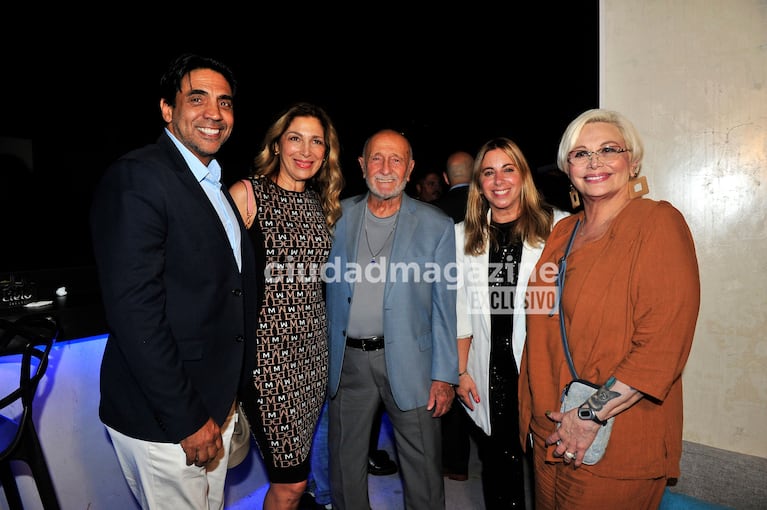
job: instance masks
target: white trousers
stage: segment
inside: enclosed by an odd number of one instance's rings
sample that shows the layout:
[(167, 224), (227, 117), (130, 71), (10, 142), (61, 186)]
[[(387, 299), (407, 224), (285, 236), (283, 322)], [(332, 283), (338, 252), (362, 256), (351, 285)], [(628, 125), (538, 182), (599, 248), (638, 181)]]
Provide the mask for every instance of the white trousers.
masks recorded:
[(147, 510), (171, 509), (176, 510), (222, 510), (224, 506), (224, 491), (230, 443), (234, 427), (233, 412), (230, 412), (222, 428), (223, 448), (217, 457), (205, 467), (187, 466), (185, 453), (179, 444), (151, 442), (135, 439), (106, 426), (124, 476), (132, 492), (142, 509)]

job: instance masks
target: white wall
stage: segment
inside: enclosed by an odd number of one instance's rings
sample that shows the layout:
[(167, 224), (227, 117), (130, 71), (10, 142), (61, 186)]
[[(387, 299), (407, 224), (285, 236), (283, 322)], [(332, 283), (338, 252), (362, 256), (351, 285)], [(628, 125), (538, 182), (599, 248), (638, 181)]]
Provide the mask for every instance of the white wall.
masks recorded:
[(668, 200), (684, 213), (696, 242), (702, 285), (702, 304), (691, 356), (684, 374), (685, 415), (684, 440), (755, 456), (767, 457), (767, 341), (767, 99), (767, 2), (763, 0), (600, 0), (600, 106), (621, 111), (628, 116), (642, 133), (647, 148), (642, 172), (648, 177), (651, 198)]

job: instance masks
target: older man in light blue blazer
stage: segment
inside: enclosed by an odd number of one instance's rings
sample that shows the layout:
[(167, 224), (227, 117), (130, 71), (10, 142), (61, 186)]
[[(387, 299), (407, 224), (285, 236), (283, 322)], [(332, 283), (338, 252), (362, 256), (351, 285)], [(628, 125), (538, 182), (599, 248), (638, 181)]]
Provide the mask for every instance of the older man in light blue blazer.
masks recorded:
[(334, 510), (355, 510), (369, 508), (367, 464), (369, 432), (378, 406), (382, 401), (395, 431), (395, 442), (403, 479), (405, 507), (409, 509), (444, 509), (444, 484), (441, 471), (441, 426), (439, 418), (451, 407), (458, 378), (456, 335), (455, 247), (454, 222), (435, 206), (416, 201), (403, 193), (414, 166), (410, 144), (402, 134), (385, 129), (369, 138), (359, 159), (369, 192), (343, 201), (343, 214), (336, 226), (333, 247), (326, 272), (330, 351), (329, 370), (329, 427), (330, 475)]

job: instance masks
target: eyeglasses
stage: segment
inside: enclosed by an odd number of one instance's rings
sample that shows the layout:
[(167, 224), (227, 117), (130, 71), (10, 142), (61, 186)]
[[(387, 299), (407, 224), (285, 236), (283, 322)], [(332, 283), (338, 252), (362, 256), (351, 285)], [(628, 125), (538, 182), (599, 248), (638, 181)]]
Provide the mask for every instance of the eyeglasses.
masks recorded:
[(568, 162), (575, 167), (585, 167), (591, 160), (592, 156), (598, 156), (603, 163), (610, 163), (616, 160), (621, 153), (630, 152), (630, 149), (617, 147), (618, 146), (606, 146), (596, 151), (579, 150), (571, 151), (568, 155)]

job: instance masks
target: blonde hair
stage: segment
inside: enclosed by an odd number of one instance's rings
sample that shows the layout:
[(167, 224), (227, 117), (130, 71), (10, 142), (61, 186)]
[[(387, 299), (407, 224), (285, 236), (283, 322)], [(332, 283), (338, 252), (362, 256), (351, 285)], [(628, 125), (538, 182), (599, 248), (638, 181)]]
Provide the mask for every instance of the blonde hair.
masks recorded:
[(558, 150), (557, 165), (560, 170), (567, 173), (569, 154), (572, 150), (584, 126), (590, 123), (601, 122), (612, 124), (619, 130), (624, 140), (625, 148), (630, 150), (630, 161), (634, 168), (634, 177), (640, 173), (644, 149), (640, 134), (633, 124), (619, 112), (605, 109), (591, 109), (582, 113), (569, 124), (561, 138)]
[(494, 249), (498, 248), (497, 233), (488, 220), (489, 202), (481, 193), (481, 175), (483, 159), (488, 151), (499, 149), (508, 155), (518, 169), (521, 177), (522, 187), (520, 196), (521, 212), (514, 226), (514, 231), (523, 240), (535, 246), (543, 244), (550, 233), (553, 223), (553, 210), (545, 204), (535, 184), (530, 167), (519, 147), (510, 138), (500, 137), (486, 142), (479, 150), (475, 158), (469, 190), (464, 224), (465, 230), (465, 253), (469, 255), (481, 255), (488, 245)]

